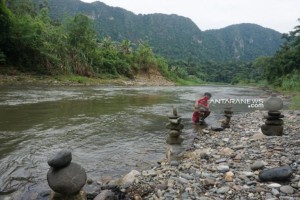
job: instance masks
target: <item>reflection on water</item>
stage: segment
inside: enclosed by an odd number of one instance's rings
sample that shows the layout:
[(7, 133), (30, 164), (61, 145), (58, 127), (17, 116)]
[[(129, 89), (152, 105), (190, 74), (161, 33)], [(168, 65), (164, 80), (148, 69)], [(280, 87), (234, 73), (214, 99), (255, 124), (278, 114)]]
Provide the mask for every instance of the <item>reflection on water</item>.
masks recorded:
[[(202, 87), (76, 87), (12, 87), (0, 88), (0, 176), (0, 197), (16, 190), (15, 196), (31, 191), (41, 191), (48, 190), (46, 179), (46, 174), (49, 168), (47, 164), (47, 158), (61, 149), (71, 149), (73, 156), (73, 161), (79, 163), (86, 169), (88, 176), (98, 180), (104, 175), (119, 176), (128, 172), (132, 169), (143, 169), (155, 164), (159, 160), (165, 156), (165, 142), (167, 131), (164, 124), (168, 121), (166, 115), (170, 113), (174, 104), (183, 118), (182, 122), (185, 126), (183, 136), (187, 138), (193, 134), (191, 119), (192, 109), (195, 99), (200, 98), (205, 91), (212, 92), (213, 98), (258, 98), (262, 91), (242, 88), (202, 86)], [(211, 104), (212, 115), (206, 120), (210, 125), (222, 117), (224, 105)], [(235, 113), (240, 112), (251, 111), (246, 105), (237, 105), (232, 109)], [(182, 145), (188, 145), (187, 139)]]

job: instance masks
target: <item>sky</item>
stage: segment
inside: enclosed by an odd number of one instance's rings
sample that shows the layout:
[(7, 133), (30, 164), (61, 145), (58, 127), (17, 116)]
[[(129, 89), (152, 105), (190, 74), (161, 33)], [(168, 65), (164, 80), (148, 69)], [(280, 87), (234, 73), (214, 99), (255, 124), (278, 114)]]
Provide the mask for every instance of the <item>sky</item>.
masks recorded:
[[(136, 14), (151, 14), (156, 13), (171, 14), (175, 14), (189, 18), (203, 31), (211, 29), (219, 29), (233, 24), (246, 23), (252, 23), (260, 25), (264, 27), (273, 29), (282, 33), (287, 33), (294, 30), (294, 27), (300, 24), (298, 20), (300, 17), (300, 0), (99, 0), (102, 2), (110, 6), (123, 8)], [(84, 2), (93, 2), (97, 0), (80, 0)]]

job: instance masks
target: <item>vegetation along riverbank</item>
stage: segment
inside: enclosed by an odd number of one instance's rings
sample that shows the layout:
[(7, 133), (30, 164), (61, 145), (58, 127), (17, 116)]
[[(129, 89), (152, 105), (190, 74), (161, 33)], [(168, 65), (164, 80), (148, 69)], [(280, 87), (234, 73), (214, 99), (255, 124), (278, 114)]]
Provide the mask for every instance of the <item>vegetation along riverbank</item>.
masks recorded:
[[(151, 41), (144, 38), (119, 38), (99, 31), (96, 22), (92, 20), (89, 13), (82, 14), (69, 12), (70, 16), (66, 20), (65, 13), (53, 13), (54, 0), (48, 3), (37, 1), (20, 1), (16, 2), (1, 0), (0, 8), (1, 16), (0, 59), (0, 84), (12, 80), (41, 83), (86, 84), (105, 84), (109, 83), (125, 85), (166, 85), (170, 84), (185, 85), (209, 83), (242, 84), (253, 84), (259, 86), (266, 86), (289, 92), (296, 95), (293, 101), (298, 102), (299, 98), (300, 85), (299, 56), (300, 52), (299, 43), (299, 25), (288, 33), (282, 34), (282, 39), (278, 40), (279, 33), (259, 27), (250, 26), (246, 24), (228, 27), (229, 33), (232, 28), (239, 30), (241, 35), (226, 35), (227, 39), (221, 43), (229, 45), (214, 48), (207, 43), (208, 52), (197, 48), (193, 45), (186, 45), (182, 48), (168, 49), (166, 44), (164, 48), (155, 46), (163, 42), (157, 34)], [(266, 49), (261, 53), (262, 46), (244, 46), (243, 49), (235, 48), (235, 41), (237, 37), (242, 38), (240, 42), (246, 44), (246, 35), (260, 42), (254, 43), (272, 49), (272, 53)], [(182, 35), (178, 32), (163, 26), (166, 32), (178, 33), (171, 38), (179, 44), (182, 40)], [(280, 41), (280, 43), (266, 45), (266, 36), (263, 43), (259, 35), (266, 35), (274, 37), (271, 41)], [(148, 81), (152, 72), (160, 74), (166, 80)], [(23, 74), (33, 74), (37, 77), (31, 80), (22, 75), (14, 78), (19, 72)], [(231, 49), (231, 52), (222, 53), (221, 49)], [(210, 34), (214, 39), (212, 32), (206, 32), (205, 35)], [(172, 24), (181, 20), (180, 16)], [(153, 27), (147, 27), (151, 33)], [(105, 32), (110, 30), (108, 26)], [(220, 40), (216, 37), (215, 42)], [(299, 102), (293, 105), (298, 106)], [(247, 30), (256, 30), (252, 32)], [(191, 26), (190, 22), (186, 22)], [(185, 41), (189, 43), (193, 41)], [(236, 56), (228, 56), (232, 54)]]

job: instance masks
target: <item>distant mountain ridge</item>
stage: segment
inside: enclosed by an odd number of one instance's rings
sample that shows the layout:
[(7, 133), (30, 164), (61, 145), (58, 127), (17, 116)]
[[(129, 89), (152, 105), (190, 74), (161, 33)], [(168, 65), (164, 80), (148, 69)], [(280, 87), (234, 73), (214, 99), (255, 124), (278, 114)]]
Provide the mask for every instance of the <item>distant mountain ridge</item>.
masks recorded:
[(252, 61), (258, 56), (271, 56), (278, 50), (281, 44), (281, 33), (255, 24), (246, 23), (233, 25), (220, 29), (201, 31), (191, 19), (173, 14), (172, 15), (158, 14), (137, 15), (131, 12), (121, 8), (109, 6), (101, 2), (85, 3), (78, 0), (49, 0), (50, 13), (52, 18), (60, 19), (67, 14), (71, 16), (80, 13), (84, 13), (94, 21), (95, 29), (98, 34), (99, 38), (110, 37), (114, 40), (120, 41), (126, 39), (135, 43), (140, 40), (148, 41), (154, 52), (159, 54), (169, 59), (190, 59), (198, 61), (206, 61), (210, 60), (219, 61), (237, 60), (248, 61)]

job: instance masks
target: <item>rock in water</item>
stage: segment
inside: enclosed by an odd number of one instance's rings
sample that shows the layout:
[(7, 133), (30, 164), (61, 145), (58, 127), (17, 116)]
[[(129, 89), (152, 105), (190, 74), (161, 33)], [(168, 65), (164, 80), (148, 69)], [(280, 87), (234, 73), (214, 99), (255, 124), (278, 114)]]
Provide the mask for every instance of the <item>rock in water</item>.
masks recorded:
[(74, 195), (79, 193), (81, 189), (85, 184), (87, 178), (85, 170), (79, 165), (75, 163), (71, 163), (66, 167), (57, 170), (54, 168), (50, 168), (50, 169), (47, 174), (47, 177), (48, 183), (51, 189), (56, 192), (65, 195)]
[(287, 181), (291, 176), (293, 172), (291, 167), (289, 165), (285, 165), (287, 166), (278, 167), (265, 170), (261, 171), (259, 174), (259, 179), (262, 181)]
[(70, 151), (64, 150), (59, 151), (58, 153), (48, 160), (48, 165), (56, 169), (59, 169), (67, 166), (71, 163), (72, 157), (72, 155)]

